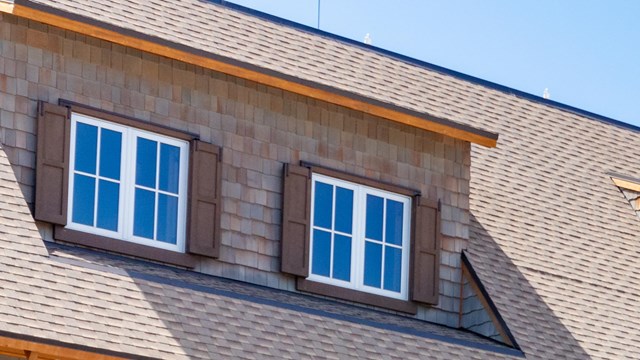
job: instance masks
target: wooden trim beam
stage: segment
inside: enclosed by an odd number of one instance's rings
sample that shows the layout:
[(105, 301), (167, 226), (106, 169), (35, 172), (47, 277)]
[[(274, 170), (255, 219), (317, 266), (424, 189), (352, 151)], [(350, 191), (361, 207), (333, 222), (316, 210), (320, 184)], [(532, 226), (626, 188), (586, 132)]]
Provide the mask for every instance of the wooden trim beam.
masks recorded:
[(11, 13), (13, 12), (14, 5), (10, 2), (6, 2), (2, 0), (0, 0), (0, 12)]
[(625, 179), (618, 178), (614, 177), (611, 177), (611, 178), (615, 185), (621, 188), (633, 191), (640, 192), (640, 182), (635, 182)]
[(112, 360), (120, 360), (126, 358), (102, 354), (66, 347), (42, 343), (26, 340), (17, 339), (5, 336), (0, 336), (0, 354), (31, 360)]
[(77, 16), (72, 18), (37, 9), (20, 3), (30, 4), (27, 0), (10, 6), (0, 6), (0, 10), (17, 16), (36, 21), (136, 49), (188, 63), (291, 92), (319, 100), (324, 101), (414, 127), (434, 132), (487, 147), (495, 147), (497, 143), (497, 134), (416, 112), (362, 97), (354, 94), (342, 93), (338, 90), (327, 88), (323, 89), (322, 85), (306, 82), (281, 74), (254, 68), (247, 64), (235, 63), (231, 60), (226, 62), (211, 54), (188, 51), (166, 41), (150, 40), (143, 38), (142, 34), (125, 34), (117, 28), (110, 29), (103, 25), (86, 21)]

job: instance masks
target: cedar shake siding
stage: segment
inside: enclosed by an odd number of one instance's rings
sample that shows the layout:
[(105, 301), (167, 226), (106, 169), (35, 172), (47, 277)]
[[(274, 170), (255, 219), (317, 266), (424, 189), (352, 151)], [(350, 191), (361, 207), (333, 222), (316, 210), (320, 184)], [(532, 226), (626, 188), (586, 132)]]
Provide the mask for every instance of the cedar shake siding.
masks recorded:
[(503, 341), (490, 316), (467, 279), (463, 277), (462, 295), (461, 320), (461, 326), (472, 331), (483, 335), (498, 341)]
[[(457, 327), (460, 303), (460, 251), (468, 247), (469, 221), (470, 144), (466, 142), (252, 82), (45, 25), (1, 14), (0, 93), (2, 97), (0, 141), (12, 165), (24, 196), (30, 207), (37, 206), (34, 194), (37, 133), (37, 101), (55, 104), (61, 99), (196, 135), (202, 142), (220, 146), (220, 194), (211, 193), (211, 189), (201, 188), (203, 199), (197, 206), (220, 211), (219, 226), (202, 231), (221, 234), (219, 248), (203, 251), (217, 259), (198, 256), (194, 269), (200, 272), (291, 291), (296, 290), (296, 277), (281, 272), (282, 175), (284, 164), (298, 164), (303, 161), (350, 174), (419, 191), (425, 200), (440, 202), (441, 251), (424, 250), (412, 260), (417, 262), (439, 256), (438, 266), (427, 272), (439, 278), (439, 291), (421, 294), (423, 302), (437, 302), (437, 306), (419, 306), (415, 317)], [(48, 223), (39, 222), (41, 232), (51, 239), (52, 229)], [(206, 223), (212, 219), (196, 219)]]
[[(0, 354), (25, 358), (167, 358), (174, 359), (257, 358), (548, 359), (628, 359), (640, 355), (640, 262), (636, 192), (640, 169), (640, 128), (601, 116), (255, 12), (222, 1), (177, 0), (170, 2), (59, 0), (0, 1), (0, 267)], [(81, 195), (94, 192), (99, 203), (100, 180), (124, 185), (129, 195), (141, 188), (156, 198), (174, 196), (184, 223), (165, 221), (164, 225), (182, 227), (173, 238), (154, 236), (144, 247), (197, 254), (190, 269), (149, 260), (151, 250), (127, 249), (138, 257), (108, 253), (104, 241), (76, 230), (64, 236), (89, 247), (58, 242), (65, 211), (72, 214), (70, 228), (97, 230), (98, 214), (84, 222), (75, 221), (76, 199), (65, 209), (64, 171), (70, 167), (69, 185), (90, 213)], [(158, 151), (173, 146), (179, 150), (161, 176), (183, 179), (176, 191), (151, 182), (137, 183), (138, 164), (161, 164), (162, 155), (137, 158), (138, 140), (147, 138)], [(426, 284), (407, 283), (391, 278), (391, 288), (368, 283), (367, 270), (367, 245), (379, 254), (403, 257), (392, 272), (417, 271)], [(189, 136), (178, 139), (72, 114), (70, 128), (61, 124), (69, 112), (57, 107), (61, 100)], [(122, 141), (120, 161), (121, 176), (101, 174), (103, 130)], [(339, 258), (338, 278), (330, 264), (338, 237), (356, 239), (364, 254), (353, 254), (351, 264), (360, 273), (345, 280), (346, 256)], [(128, 200), (126, 225), (115, 224), (123, 246), (133, 244), (137, 199), (112, 192)], [(409, 227), (424, 227), (425, 238), (406, 251)], [(369, 195), (375, 200), (375, 234), (368, 236)], [(88, 155), (90, 166), (78, 167), (77, 157), (65, 154), (70, 139), (69, 152)], [(79, 127), (88, 135), (83, 151), (77, 152)], [(76, 175), (83, 176), (89, 185), (76, 192)], [(206, 240), (193, 245), (185, 236), (196, 233)], [(371, 294), (392, 298), (393, 306), (378, 302)], [(313, 247), (301, 238), (313, 228)], [(324, 246), (317, 253), (315, 240), (324, 235)], [(36, 125), (45, 112), (53, 120)], [(188, 179), (193, 193), (186, 199)], [(415, 212), (409, 224), (409, 203)]]
[(253, 285), (83, 248), (43, 241), (24, 200), (4, 151), (0, 148), (0, 246), (1, 255), (0, 298), (0, 354), (21, 358), (84, 360), (91, 359), (254, 359), (347, 358), (378, 359), (385, 356), (406, 359), (423, 359), (426, 353), (430, 359), (445, 360), (460, 358), (520, 359), (523, 355), (518, 351), (474, 334), (406, 317), (383, 313), (315, 297)]

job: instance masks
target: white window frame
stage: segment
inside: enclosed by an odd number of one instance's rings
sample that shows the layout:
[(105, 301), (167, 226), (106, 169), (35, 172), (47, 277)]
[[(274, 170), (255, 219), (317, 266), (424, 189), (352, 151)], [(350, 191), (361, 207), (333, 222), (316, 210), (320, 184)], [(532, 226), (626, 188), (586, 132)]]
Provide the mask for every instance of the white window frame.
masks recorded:
[[(311, 211), (310, 232), (309, 236), (310, 242), (309, 250), (310, 268), (308, 280), (402, 300), (408, 300), (409, 267), (411, 210), (412, 202), (411, 197), (339, 179), (312, 172)], [(315, 228), (314, 220), (316, 180), (322, 182), (354, 191), (352, 226), (351, 276), (351, 281), (345, 281), (319, 275), (313, 273), (313, 232)], [(371, 287), (364, 284), (364, 262), (366, 211), (366, 194), (373, 195), (403, 203), (402, 250), (401, 281), (400, 293), (382, 288)], [(329, 265), (331, 274), (333, 270), (333, 255)], [(323, 231), (342, 234), (336, 231), (318, 228)], [(384, 270), (384, 249), (382, 259), (382, 265)], [(334, 240), (332, 242), (331, 254), (333, 254)], [(335, 216), (332, 212), (332, 228)], [(386, 226), (383, 221), (383, 234)], [(384, 271), (381, 279), (384, 283)], [(334, 191), (334, 206), (336, 191)], [(333, 211), (335, 212), (335, 205)]]
[[(148, 246), (184, 253), (186, 246), (186, 221), (187, 199), (189, 142), (132, 127), (118, 124), (109, 121), (78, 113), (71, 113), (71, 119), (70, 164), (69, 168), (68, 205), (67, 223), (66, 228)], [(73, 200), (75, 165), (76, 128), (78, 122), (119, 132), (122, 136), (120, 176), (120, 189), (118, 207), (118, 231), (112, 231), (96, 227), (73, 222)], [(135, 161), (137, 153), (136, 141), (138, 137), (178, 147), (180, 151), (180, 163), (178, 191), (177, 238), (176, 244), (172, 244), (140, 237), (133, 235), (135, 180)], [(100, 136), (97, 145), (96, 175), (88, 174), (92, 177), (99, 179), (100, 154)], [(154, 238), (157, 230), (157, 202), (154, 217)], [(159, 165), (160, 154), (158, 152), (156, 162), (157, 179), (160, 170)], [(94, 223), (96, 222), (98, 205), (95, 204)], [(162, 194), (162, 190), (151, 190)], [(98, 183), (96, 182), (96, 193), (98, 190)], [(96, 202), (97, 195), (93, 194)]]

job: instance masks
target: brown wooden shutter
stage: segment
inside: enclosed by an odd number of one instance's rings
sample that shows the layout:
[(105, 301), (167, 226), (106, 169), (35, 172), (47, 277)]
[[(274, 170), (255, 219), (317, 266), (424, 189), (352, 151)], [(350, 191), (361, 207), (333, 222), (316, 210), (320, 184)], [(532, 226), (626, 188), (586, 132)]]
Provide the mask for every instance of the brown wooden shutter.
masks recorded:
[(411, 300), (436, 305), (439, 299), (439, 278), (440, 256), (441, 237), (440, 232), (440, 214), (439, 203), (428, 201), (419, 196), (414, 199), (413, 233), (412, 256)]
[(287, 273), (299, 276), (306, 277), (309, 275), (309, 246), (311, 187), (311, 172), (309, 168), (290, 164), (285, 164), (283, 178), (282, 232), (281, 271)]
[(62, 106), (41, 102), (38, 105), (38, 116), (36, 160), (35, 219), (61, 225), (66, 225), (67, 219), (69, 164), (70, 131), (69, 108)]
[(189, 213), (187, 251), (194, 254), (217, 258), (220, 252), (220, 228), (221, 206), (221, 149), (217, 146), (197, 140), (192, 140), (190, 148), (191, 155), (189, 190)]

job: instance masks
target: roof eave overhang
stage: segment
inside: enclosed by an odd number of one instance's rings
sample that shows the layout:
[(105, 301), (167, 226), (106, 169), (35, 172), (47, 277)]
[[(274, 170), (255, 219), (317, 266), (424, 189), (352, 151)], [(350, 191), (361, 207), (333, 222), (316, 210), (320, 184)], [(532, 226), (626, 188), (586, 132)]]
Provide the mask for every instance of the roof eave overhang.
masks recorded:
[(4, 2), (0, 0), (0, 11), (79, 33), (118, 44), (213, 70), (319, 100), (324, 101), (414, 127), (442, 134), (450, 137), (488, 147), (496, 147), (498, 138), (498, 134), (446, 119), (415, 111), (326, 85), (306, 80), (208, 52), (128, 29), (123, 28), (25, 0), (16, 0), (12, 2)]
[(640, 192), (640, 179), (615, 173), (609, 173), (609, 175), (614, 184), (620, 188), (637, 192)]
[(49, 339), (45, 339), (23, 334), (17, 334), (0, 330), (0, 356), (5, 355), (18, 358), (45, 360), (121, 360), (134, 358), (141, 359), (150, 359), (152, 358), (125, 353), (111, 351), (73, 344), (65, 343), (60, 341)]

